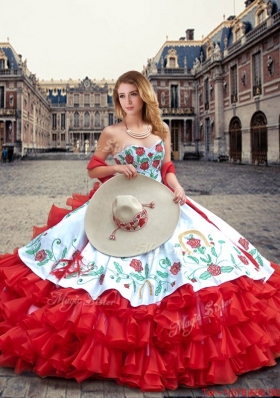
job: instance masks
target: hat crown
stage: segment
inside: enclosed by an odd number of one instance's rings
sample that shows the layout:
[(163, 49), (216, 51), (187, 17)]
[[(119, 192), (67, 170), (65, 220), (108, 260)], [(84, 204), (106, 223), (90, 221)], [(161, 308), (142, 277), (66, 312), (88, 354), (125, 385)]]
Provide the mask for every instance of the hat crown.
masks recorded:
[(134, 196), (130, 195), (118, 195), (115, 199), (112, 206), (113, 215), (120, 221), (124, 223), (127, 223), (131, 221), (135, 216), (137, 214), (142, 211), (142, 206), (139, 202)]

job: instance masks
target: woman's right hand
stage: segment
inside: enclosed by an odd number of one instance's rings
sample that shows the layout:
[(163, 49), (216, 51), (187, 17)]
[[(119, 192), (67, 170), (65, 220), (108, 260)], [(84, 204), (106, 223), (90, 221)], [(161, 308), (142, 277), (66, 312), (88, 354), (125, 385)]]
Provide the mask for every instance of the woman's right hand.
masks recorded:
[(136, 178), (137, 176), (137, 172), (135, 168), (132, 164), (127, 164), (125, 165), (116, 165), (115, 168), (115, 172), (120, 174), (124, 174), (126, 178), (131, 179)]

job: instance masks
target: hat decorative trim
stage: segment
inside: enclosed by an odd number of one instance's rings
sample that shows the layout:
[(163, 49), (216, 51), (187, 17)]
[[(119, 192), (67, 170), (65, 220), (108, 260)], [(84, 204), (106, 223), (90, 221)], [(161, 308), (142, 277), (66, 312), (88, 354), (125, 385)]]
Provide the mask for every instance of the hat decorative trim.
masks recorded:
[(115, 235), (117, 231), (117, 230), (121, 229), (128, 232), (135, 232), (141, 229), (147, 224), (148, 220), (148, 215), (147, 210), (143, 208), (146, 207), (153, 209), (155, 206), (155, 202), (151, 202), (148, 204), (142, 204), (142, 210), (136, 214), (134, 216), (130, 221), (126, 222), (124, 222), (119, 219), (115, 216), (114, 211), (113, 212), (113, 219), (117, 226), (117, 227), (112, 233), (109, 237), (110, 240), (116, 240), (116, 236)]

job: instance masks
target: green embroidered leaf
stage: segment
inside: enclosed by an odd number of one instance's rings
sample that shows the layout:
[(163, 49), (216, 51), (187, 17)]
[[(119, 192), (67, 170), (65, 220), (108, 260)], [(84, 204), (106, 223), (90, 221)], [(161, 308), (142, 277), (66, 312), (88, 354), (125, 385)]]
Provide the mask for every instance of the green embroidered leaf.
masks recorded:
[(206, 249), (204, 246), (202, 247), (198, 247), (197, 250), (199, 253), (204, 254)]
[(226, 242), (222, 240), (218, 240), (218, 243), (223, 244)]
[(210, 278), (211, 276), (211, 274), (207, 271), (203, 272), (199, 277), (201, 279), (205, 280)]
[(169, 274), (170, 273), (165, 272), (167, 273), (164, 273), (160, 271), (156, 271), (157, 274), (162, 278), (168, 278)]
[(212, 246), (211, 251), (211, 252), (214, 257), (218, 257), (214, 246), (213, 248)]
[(231, 256), (231, 261), (235, 266), (236, 264), (236, 263), (235, 259), (231, 253), (230, 258)]
[(67, 252), (67, 248), (65, 247), (62, 253), (62, 258), (65, 258), (65, 256)]
[(37, 266), (41, 267), (42, 266), (48, 263), (49, 259), (45, 259), (44, 261), (37, 263)]
[(235, 267), (227, 266), (221, 266), (220, 268), (222, 273), (230, 273), (234, 268)]
[(188, 256), (186, 257), (192, 260), (196, 263), (199, 264), (199, 260), (195, 257), (191, 256)]
[(168, 265), (166, 266), (171, 266), (171, 260), (170, 262), (169, 258), (166, 257), (165, 260), (162, 261)]
[(53, 257), (54, 257), (53, 252), (47, 249), (45, 250), (49, 258), (50, 261)]
[(240, 250), (234, 246), (233, 247), (234, 249), (239, 255), (242, 254)]
[(147, 263), (145, 266), (145, 275), (147, 279), (149, 276), (149, 266)]
[(33, 255), (36, 254), (37, 251), (31, 250), (26, 250), (25, 253), (29, 255)]
[(257, 252), (257, 251), (258, 250), (254, 249), (249, 252), (253, 257)]
[(264, 266), (263, 260), (262, 259), (260, 255), (257, 255), (256, 260), (260, 265), (260, 266)]
[(133, 285), (134, 293), (136, 292), (136, 284), (134, 280), (132, 281)]
[(141, 161), (141, 163), (149, 162), (150, 159), (146, 157), (147, 158), (142, 158)]
[(119, 276), (116, 280), (117, 284), (118, 283), (122, 280), (121, 279)]
[(142, 275), (134, 273), (130, 273), (131, 277), (135, 278), (140, 281), (144, 281), (145, 279)]
[(158, 296), (162, 289), (162, 285), (160, 284), (159, 284), (156, 289), (155, 294), (157, 296)]
[(119, 263), (115, 262), (114, 263), (115, 267), (118, 273), (121, 274), (123, 273), (123, 269), (120, 265)]

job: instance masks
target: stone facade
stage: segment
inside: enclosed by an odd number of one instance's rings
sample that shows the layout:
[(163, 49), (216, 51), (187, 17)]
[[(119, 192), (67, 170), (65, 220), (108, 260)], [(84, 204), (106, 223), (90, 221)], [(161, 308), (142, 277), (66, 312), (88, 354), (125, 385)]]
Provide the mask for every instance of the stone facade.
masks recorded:
[(208, 160), (229, 160), (233, 162), (257, 164), (279, 163), (280, 141), (279, 135), (280, 71), (279, 65), (280, 55), (279, 45), (280, 39), (280, 1), (255, 0), (246, 4), (244, 11), (238, 16), (232, 16), (225, 20), (203, 39), (199, 41), (194, 40), (193, 29), (188, 29), (185, 36), (178, 40), (165, 42), (154, 58), (149, 59), (143, 71), (154, 87), (163, 116), (171, 131), (174, 158), (179, 159), (198, 158), (202, 157)]

